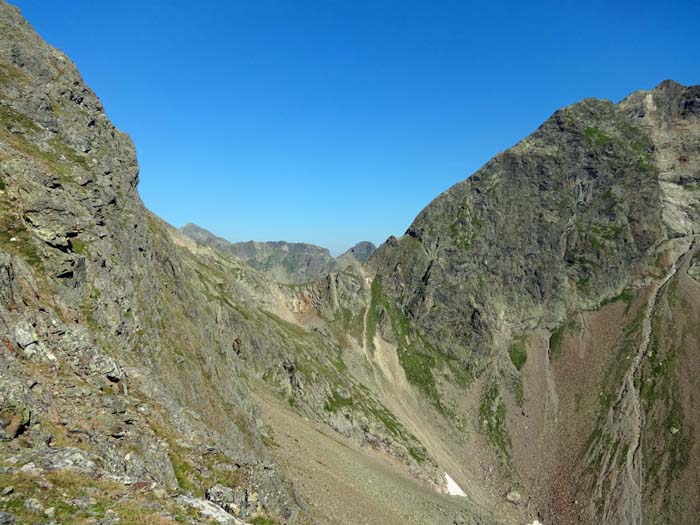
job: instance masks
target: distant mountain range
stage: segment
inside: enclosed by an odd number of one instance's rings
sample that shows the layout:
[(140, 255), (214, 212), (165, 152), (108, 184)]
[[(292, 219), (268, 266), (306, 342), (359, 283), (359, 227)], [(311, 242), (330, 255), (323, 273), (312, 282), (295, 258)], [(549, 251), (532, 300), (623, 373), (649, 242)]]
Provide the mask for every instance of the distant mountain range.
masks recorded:
[(189, 223), (179, 230), (198, 243), (232, 254), (256, 269), (265, 273), (278, 282), (288, 284), (299, 284), (313, 281), (345, 267), (365, 262), (377, 248), (373, 243), (365, 241), (360, 242), (336, 258), (332, 257), (328, 249), (307, 243), (292, 243), (283, 241), (265, 242), (252, 241), (232, 243), (195, 224)]

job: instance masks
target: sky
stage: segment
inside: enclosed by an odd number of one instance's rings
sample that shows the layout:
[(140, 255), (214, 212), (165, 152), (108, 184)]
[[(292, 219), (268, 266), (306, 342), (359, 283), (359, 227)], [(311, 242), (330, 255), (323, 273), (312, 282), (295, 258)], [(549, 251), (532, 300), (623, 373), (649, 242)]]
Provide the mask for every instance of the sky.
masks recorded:
[(637, 89), (650, 89), (668, 77), (685, 84), (700, 84), (700, 1), (580, 1), (520, 2), (344, 0), (253, 0), (243, 1), (125, 0), (97, 3), (91, 0), (14, 0), (27, 19), (49, 43), (63, 50), (77, 65), (86, 81), (102, 100), (112, 121), (134, 139), (141, 169), (140, 194), (148, 207), (176, 227), (191, 221), (232, 241), (281, 240), (319, 244), (338, 254), (362, 239), (380, 243), (391, 235), (402, 235), (414, 218), (434, 197), (473, 173), (490, 158), (532, 132), (558, 108), (590, 96), (618, 101)]

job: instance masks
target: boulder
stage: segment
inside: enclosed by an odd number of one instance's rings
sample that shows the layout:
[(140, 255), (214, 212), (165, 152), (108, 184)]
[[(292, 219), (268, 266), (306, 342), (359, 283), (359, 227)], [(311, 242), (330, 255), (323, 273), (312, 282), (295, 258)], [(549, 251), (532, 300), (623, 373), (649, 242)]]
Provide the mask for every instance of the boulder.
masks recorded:
[(209, 501), (188, 496), (183, 495), (177, 497), (175, 501), (178, 503), (198, 510), (205, 518), (214, 520), (217, 523), (221, 525), (245, 525), (245, 523), (227, 512), (219, 506)]
[(521, 503), (522, 497), (520, 493), (514, 490), (511, 491), (506, 494), (506, 500), (510, 503), (517, 505)]
[(10, 405), (0, 409), (0, 440), (5, 441), (13, 440), (25, 430), (30, 421), (31, 415), (31, 411), (27, 408), (20, 405)]

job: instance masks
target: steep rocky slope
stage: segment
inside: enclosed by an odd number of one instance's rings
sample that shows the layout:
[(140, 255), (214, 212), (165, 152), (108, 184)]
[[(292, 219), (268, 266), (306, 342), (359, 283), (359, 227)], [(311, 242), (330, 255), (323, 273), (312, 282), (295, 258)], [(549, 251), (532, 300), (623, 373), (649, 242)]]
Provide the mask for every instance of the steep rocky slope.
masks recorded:
[(364, 241), (357, 244), (336, 258), (333, 258), (327, 249), (306, 243), (290, 243), (282, 241), (272, 242), (259, 242), (253, 241), (232, 243), (190, 222), (179, 230), (183, 233), (199, 243), (231, 254), (267, 275), (276, 282), (290, 284), (303, 284), (320, 279), (335, 271), (340, 270), (348, 266), (366, 262), (376, 248), (372, 243)]
[[(221, 523), (237, 523), (239, 518), (259, 523), (302, 523), (316, 518), (273, 459), (274, 437), (255, 407), (254, 392), (270, 393), (301, 422), (310, 420), (334, 428), (349, 446), (369, 446), (379, 454), (374, 462), (401, 465), (430, 491), (441, 484), (440, 475), (421, 443), (383, 406), (376, 395), (347, 374), (341, 357), (340, 334), (308, 313), (306, 297), (293, 287), (278, 285), (239, 260), (197, 244), (146, 211), (137, 194), (138, 168), (131, 140), (111, 125), (99, 100), (84, 83), (70, 60), (38, 37), (16, 9), (3, 2), (0, 6), (0, 300), (0, 484), (7, 489), (1, 496), (2, 520), (79, 522), (93, 520), (130, 523), (204, 522), (208, 514)], [(337, 280), (361, 286), (356, 270)], [(346, 399), (352, 399), (352, 418), (342, 415), (349, 410)]]
[(347, 267), (314, 268), (315, 275), (286, 285), (230, 251), (208, 232), (176, 230), (144, 209), (137, 193), (138, 168), (131, 140), (111, 125), (102, 106), (65, 55), (45, 44), (14, 8), (0, 1), (0, 486), (0, 521), (22, 523), (359, 523), (388, 524), (579, 523), (693, 523), (698, 512), (699, 488), (697, 349), (700, 342), (700, 261), (696, 237), (700, 222), (700, 88), (665, 82), (653, 90), (635, 93), (619, 104), (589, 99), (554, 113), (537, 131), (431, 202), (401, 238), (391, 238), (377, 250), (358, 244)]
[[(443, 193), (422, 212), (401, 239), (391, 239), (369, 260), (388, 302), (403, 313), (423, 340), (414, 350), (429, 367), (433, 347), (453, 357), (482, 378), (481, 428), (503, 460), (503, 473), (527, 485), (546, 521), (626, 523), (656, 522), (692, 522), (697, 506), (689, 499), (697, 466), (693, 448), (698, 439), (691, 421), (698, 406), (691, 392), (695, 382), (679, 375), (696, 357), (691, 335), (668, 341), (670, 355), (658, 365), (657, 330), (668, 333), (668, 316), (692, 331), (695, 300), (691, 290), (686, 290), (687, 303), (675, 309), (667, 302), (672, 287), (692, 284), (683, 274), (693, 256), (698, 228), (700, 160), (700, 87), (685, 87), (669, 81), (648, 92), (637, 92), (619, 104), (590, 99), (558, 111), (528, 138), (493, 159), (468, 180)], [(579, 355), (578, 364), (561, 364), (563, 353)], [(664, 374), (663, 397), (653, 384)], [(679, 369), (671, 377), (669, 358)], [(646, 461), (645, 447), (653, 453)], [(553, 459), (547, 452), (560, 450)], [(644, 399), (651, 388), (653, 399)]]
[[(197, 275), (197, 259), (187, 258), (170, 238), (168, 226), (145, 210), (136, 191), (138, 168), (131, 140), (111, 125), (99, 100), (85, 85), (71, 62), (60, 52), (44, 44), (13, 7), (0, 4), (0, 202), (2, 226), (0, 237), (0, 309), (2, 380), (0, 388), (3, 434), (3, 486), (40, 485), (58, 500), (45, 502), (62, 522), (91, 510), (61, 498), (63, 481), (26, 476), (64, 468), (77, 473), (71, 484), (91, 486), (93, 478), (122, 482), (126, 496), (115, 511), (130, 515), (134, 487), (157, 485), (166, 491), (195, 484), (200, 476), (212, 481), (236, 480), (244, 494), (238, 498), (242, 515), (277, 513), (292, 517), (300, 512), (294, 496), (269, 461), (249, 402), (238, 386), (233, 334), (227, 317), (205, 300), (206, 286)], [(166, 499), (144, 507), (143, 514), (175, 516), (188, 506)], [(16, 489), (5, 502), (11, 508), (22, 494)]]

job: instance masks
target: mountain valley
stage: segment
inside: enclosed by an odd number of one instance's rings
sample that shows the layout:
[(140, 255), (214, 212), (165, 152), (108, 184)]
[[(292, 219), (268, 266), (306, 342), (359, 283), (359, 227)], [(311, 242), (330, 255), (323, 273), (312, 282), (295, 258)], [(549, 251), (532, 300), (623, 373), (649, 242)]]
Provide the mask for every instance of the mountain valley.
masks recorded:
[(217, 523), (226, 525), (337, 524), (588, 524), (695, 523), (700, 509), (700, 373), (700, 88), (667, 81), (650, 90), (637, 91), (618, 103), (590, 98), (556, 111), (536, 131), (433, 200), (400, 237), (391, 237), (379, 247), (363, 241), (337, 258), (319, 246), (280, 242), (231, 243), (193, 224), (177, 229), (147, 210), (138, 193), (139, 169), (133, 142), (110, 122), (103, 106), (66, 55), (44, 42), (14, 6), (0, 2), (0, 523), (133, 524)]

